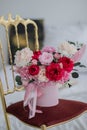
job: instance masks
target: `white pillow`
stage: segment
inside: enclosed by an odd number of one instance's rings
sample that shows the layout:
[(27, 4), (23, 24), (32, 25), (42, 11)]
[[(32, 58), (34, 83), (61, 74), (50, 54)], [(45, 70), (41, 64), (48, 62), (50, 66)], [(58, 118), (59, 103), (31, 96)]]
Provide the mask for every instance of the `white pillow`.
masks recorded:
[(87, 24), (79, 24), (65, 25), (61, 26), (55, 25), (51, 25), (53, 26), (47, 25), (45, 23), (45, 37), (44, 44), (53, 44), (54, 42), (54, 45), (58, 44), (58, 42), (66, 41), (70, 40), (71, 41), (75, 41), (76, 43), (76, 41), (80, 42), (84, 42), (85, 43), (86, 42), (87, 44)]

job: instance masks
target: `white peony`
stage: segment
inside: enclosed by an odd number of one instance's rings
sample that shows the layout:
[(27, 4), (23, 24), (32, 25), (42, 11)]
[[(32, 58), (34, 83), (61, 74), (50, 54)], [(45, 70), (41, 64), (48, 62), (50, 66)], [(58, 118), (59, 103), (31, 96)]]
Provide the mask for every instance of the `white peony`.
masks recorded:
[(14, 61), (16, 65), (16, 66), (21, 67), (22, 67), (28, 64), (32, 58), (33, 54), (32, 50), (29, 50), (31, 49), (27, 47), (21, 50), (18, 50), (16, 53), (15, 57), (15, 61)]
[(70, 55), (74, 55), (77, 51), (76, 45), (75, 47), (74, 45), (67, 42), (65, 42), (61, 44), (58, 48), (59, 52), (66, 56)]

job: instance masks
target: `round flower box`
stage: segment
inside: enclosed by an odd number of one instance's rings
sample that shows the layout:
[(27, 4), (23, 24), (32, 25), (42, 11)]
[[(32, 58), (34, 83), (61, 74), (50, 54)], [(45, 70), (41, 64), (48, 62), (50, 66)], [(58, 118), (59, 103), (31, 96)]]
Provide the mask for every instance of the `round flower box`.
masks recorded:
[(42, 95), (41, 96), (37, 98), (37, 106), (48, 107), (54, 106), (58, 104), (59, 103), (58, 96), (58, 86), (53, 84), (49, 84), (48, 86), (45, 86), (41, 88)]

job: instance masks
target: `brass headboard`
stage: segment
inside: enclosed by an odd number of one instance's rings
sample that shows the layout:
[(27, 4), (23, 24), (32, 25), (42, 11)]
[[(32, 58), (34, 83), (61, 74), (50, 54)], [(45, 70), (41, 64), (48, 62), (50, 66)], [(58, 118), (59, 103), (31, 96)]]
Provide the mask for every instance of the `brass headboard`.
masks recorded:
[(0, 25), (4, 26), (6, 32), (7, 44), (9, 56), (11, 65), (12, 75), (14, 83), (14, 88), (11, 92), (8, 84), (8, 79), (5, 66), (5, 61), (2, 45), (0, 42), (0, 50), (2, 62), (3, 69), (4, 71), (5, 79), (7, 88), (7, 92), (5, 92), (6, 94), (9, 93), (16, 91), (14, 90), (19, 90), (15, 83), (15, 79), (13, 65), (11, 48), (10, 44), (9, 33), (9, 28), (11, 25), (15, 27), (16, 37), (17, 41), (16, 39), (17, 43), (17, 47), (20, 48), (20, 44), (19, 40), (18, 29), (17, 27), (20, 22), (23, 26), (24, 26), (25, 30), (26, 46), (29, 47), (30, 47), (29, 42), (27, 29), (27, 25), (32, 24), (34, 26), (35, 32), (35, 49), (36, 51), (39, 50), (39, 46), (38, 35), (38, 28), (36, 24), (33, 20), (27, 19), (26, 20), (17, 15), (15, 19), (14, 20), (11, 16), (11, 14), (9, 14), (8, 17), (7, 21), (3, 16), (1, 17), (0, 18)]

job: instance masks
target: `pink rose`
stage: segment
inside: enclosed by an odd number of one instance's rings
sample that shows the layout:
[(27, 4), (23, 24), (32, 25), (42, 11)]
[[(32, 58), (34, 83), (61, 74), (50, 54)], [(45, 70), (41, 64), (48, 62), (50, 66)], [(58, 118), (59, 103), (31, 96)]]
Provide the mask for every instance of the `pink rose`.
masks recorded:
[(34, 59), (32, 60), (32, 64), (33, 64), (37, 65), (37, 61), (38, 60)]
[(54, 56), (57, 60), (58, 59), (62, 56), (60, 54), (56, 53), (55, 52)]
[(38, 74), (39, 72), (39, 66), (35, 65), (31, 65), (28, 69), (28, 73), (33, 76)]

